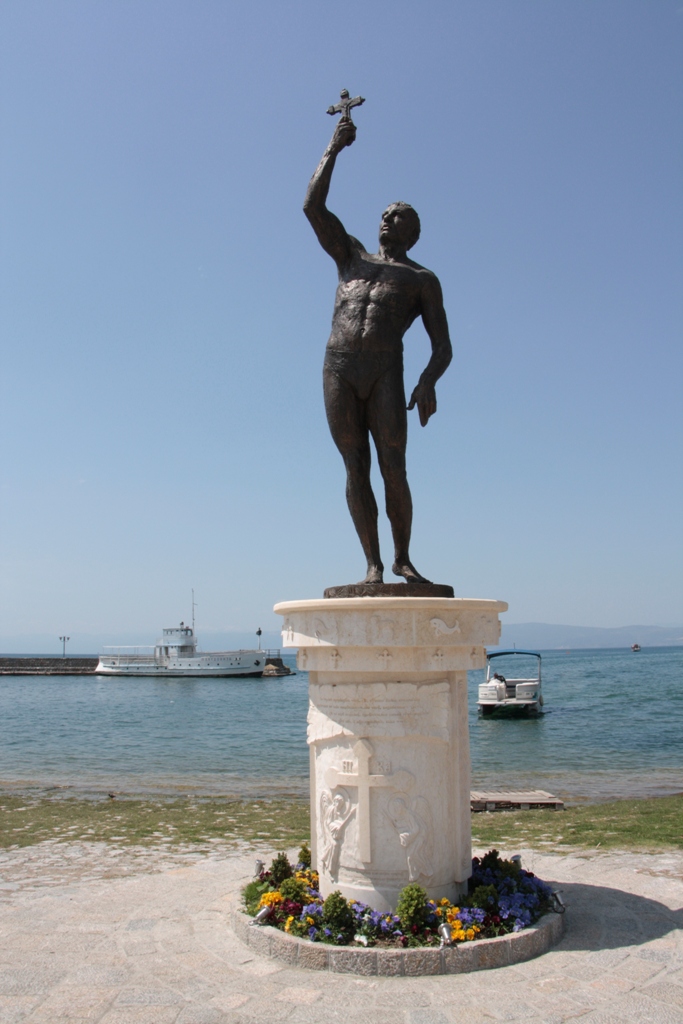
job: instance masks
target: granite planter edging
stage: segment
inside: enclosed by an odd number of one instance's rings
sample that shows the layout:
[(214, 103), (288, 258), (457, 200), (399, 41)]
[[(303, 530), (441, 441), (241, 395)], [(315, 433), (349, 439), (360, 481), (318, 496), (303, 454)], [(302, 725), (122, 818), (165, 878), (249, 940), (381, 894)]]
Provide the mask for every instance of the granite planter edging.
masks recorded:
[(367, 948), (352, 946), (334, 946), (313, 942), (293, 936), (271, 926), (252, 925), (253, 918), (238, 910), (232, 910), (231, 926), (237, 937), (254, 952), (269, 956), (291, 966), (312, 970), (327, 970), (337, 973), (389, 976), (415, 976), (462, 973), (502, 967), (531, 959), (546, 953), (563, 935), (565, 926), (563, 914), (548, 913), (533, 925), (521, 931), (490, 939), (482, 939), (442, 948), (429, 947), (397, 949)]

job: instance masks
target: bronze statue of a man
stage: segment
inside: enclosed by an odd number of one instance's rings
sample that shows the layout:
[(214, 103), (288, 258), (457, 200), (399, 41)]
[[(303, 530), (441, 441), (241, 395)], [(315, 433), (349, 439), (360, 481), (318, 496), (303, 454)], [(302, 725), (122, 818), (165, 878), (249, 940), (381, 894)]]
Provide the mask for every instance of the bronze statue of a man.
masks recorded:
[(377, 504), (370, 483), (371, 454), (369, 436), (373, 438), (385, 487), (386, 507), (394, 542), (393, 573), (411, 583), (428, 583), (411, 564), (409, 552), (412, 520), (412, 501), (406, 475), (407, 414), (403, 377), (403, 336), (417, 317), (421, 315), (432, 346), (432, 355), (411, 396), (408, 410), (417, 405), (420, 421), (424, 427), (437, 408), (435, 385), (451, 361), (452, 351), (440, 284), (435, 275), (406, 256), (420, 235), (420, 221), (414, 209), (405, 203), (393, 203), (383, 213), (380, 226), (378, 254), (369, 254), (358, 240), (348, 234), (338, 218), (325, 207), (337, 155), (356, 140), (356, 128), (348, 117), (342, 117), (309, 185), (303, 209), (325, 251), (336, 261), (339, 275), (331, 333), (327, 346), (323, 373), (325, 408), (332, 437), (344, 460), (347, 476), (346, 492), (349, 509), (367, 560), (367, 574), (362, 584), (382, 584), (384, 569), (379, 549)]

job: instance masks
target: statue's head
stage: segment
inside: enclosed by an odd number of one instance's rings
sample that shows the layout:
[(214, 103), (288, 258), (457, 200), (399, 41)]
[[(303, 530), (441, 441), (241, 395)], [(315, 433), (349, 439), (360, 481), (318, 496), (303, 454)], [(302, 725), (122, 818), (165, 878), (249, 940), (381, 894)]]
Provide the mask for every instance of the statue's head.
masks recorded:
[(409, 204), (402, 202), (397, 202), (390, 205), (384, 212), (382, 216), (379, 235), (380, 243), (389, 243), (403, 247), (408, 250), (416, 243), (420, 235), (421, 226), (418, 214)]

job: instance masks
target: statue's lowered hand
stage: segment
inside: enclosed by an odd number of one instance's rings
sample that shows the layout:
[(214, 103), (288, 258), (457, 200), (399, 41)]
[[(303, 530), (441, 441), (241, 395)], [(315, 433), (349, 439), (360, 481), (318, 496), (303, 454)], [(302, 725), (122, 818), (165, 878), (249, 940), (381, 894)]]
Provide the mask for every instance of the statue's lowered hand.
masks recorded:
[(430, 417), (435, 413), (437, 408), (436, 393), (433, 385), (418, 383), (413, 392), (407, 408), (410, 412), (417, 404), (419, 414), (420, 422), (423, 427), (426, 425)]

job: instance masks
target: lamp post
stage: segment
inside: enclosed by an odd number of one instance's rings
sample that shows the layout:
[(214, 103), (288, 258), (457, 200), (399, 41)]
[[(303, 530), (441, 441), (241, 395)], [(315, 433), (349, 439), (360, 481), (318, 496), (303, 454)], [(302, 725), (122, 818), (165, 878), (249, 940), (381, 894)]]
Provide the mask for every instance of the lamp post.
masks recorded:
[(60, 636), (59, 639), (62, 642), (63, 646), (63, 656), (65, 659), (65, 650), (66, 642), (70, 640), (70, 636)]
[(260, 627), (256, 630), (256, 634), (258, 638), (258, 649), (260, 652), (261, 648), (261, 641), (262, 631)]

